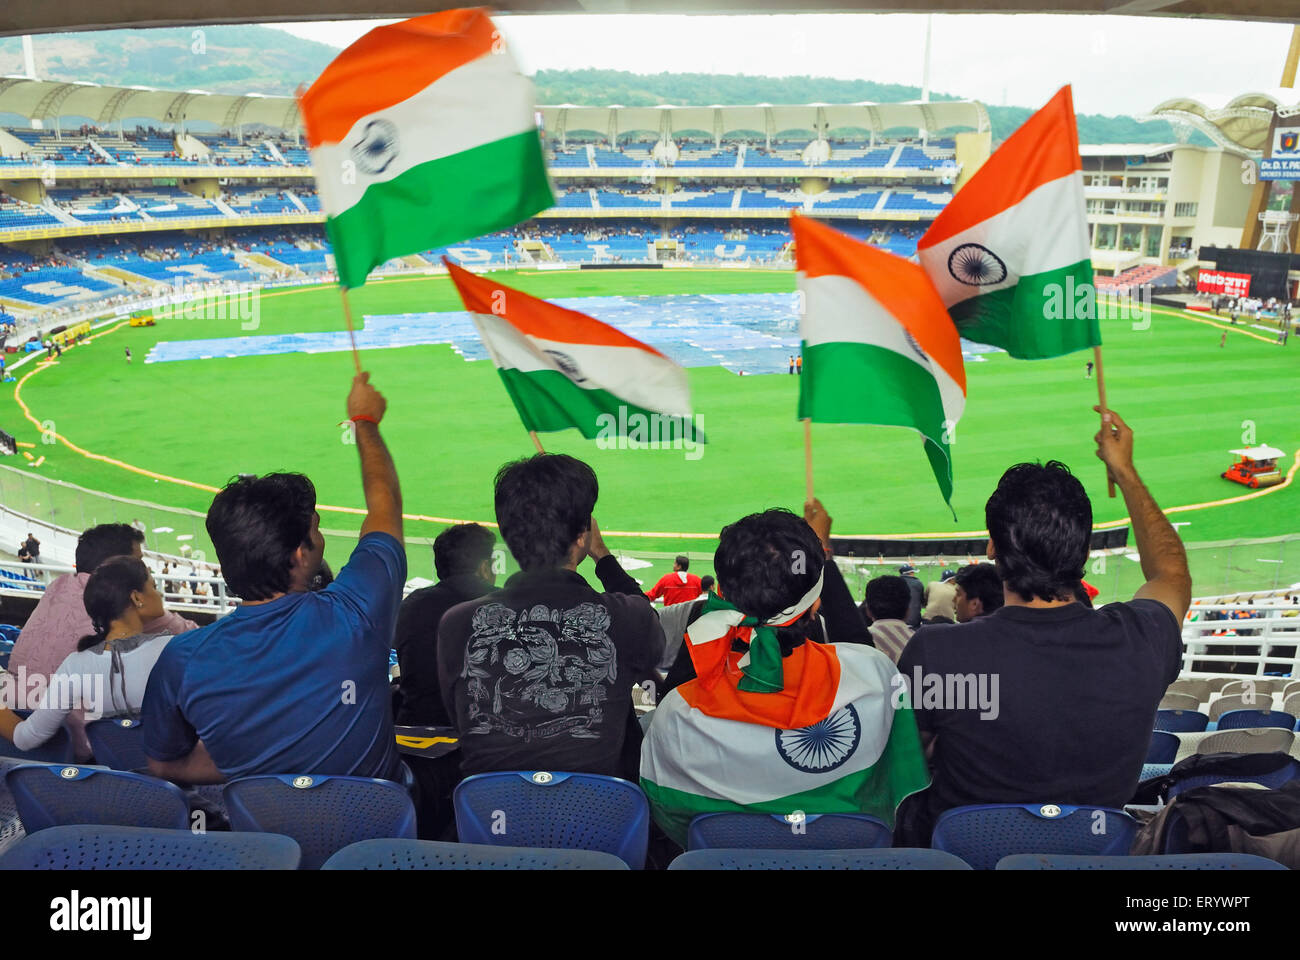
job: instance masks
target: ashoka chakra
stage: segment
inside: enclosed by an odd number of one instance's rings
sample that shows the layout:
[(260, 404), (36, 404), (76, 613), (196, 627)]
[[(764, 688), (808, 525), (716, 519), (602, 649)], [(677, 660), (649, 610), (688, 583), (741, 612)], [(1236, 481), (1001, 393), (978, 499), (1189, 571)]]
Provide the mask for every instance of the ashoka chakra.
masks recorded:
[(994, 285), (1007, 279), (1008, 272), (1005, 264), (999, 257), (986, 247), (977, 243), (967, 243), (959, 246), (953, 250), (948, 259), (948, 268), (951, 275), (961, 283), (974, 286)]

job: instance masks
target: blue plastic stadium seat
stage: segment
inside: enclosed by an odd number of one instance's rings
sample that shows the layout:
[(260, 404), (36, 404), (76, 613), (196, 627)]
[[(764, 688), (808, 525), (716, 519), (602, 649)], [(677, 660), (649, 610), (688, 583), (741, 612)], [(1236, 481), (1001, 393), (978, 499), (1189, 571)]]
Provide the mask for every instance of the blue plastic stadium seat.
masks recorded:
[(148, 758), (143, 749), (143, 726), (141, 720), (125, 717), (98, 719), (86, 725), (86, 734), (96, 761), (115, 770), (146, 771), (148, 767)]
[(277, 833), (293, 837), (302, 849), (302, 869), (318, 869), (332, 854), (358, 841), (379, 838), (416, 838), (416, 812), (408, 792), (403, 786), (386, 780), (346, 776), (262, 775), (236, 779), (225, 786), (223, 796), (233, 830)]
[(189, 830), (160, 830), (127, 826), (74, 825), (51, 828), (25, 838), (0, 857), (0, 870), (292, 870), (298, 868), (300, 853), (297, 843), (288, 837), (273, 834), (233, 833), (194, 833)]
[(1144, 781), (1155, 778), (1168, 775), (1174, 764), (1172, 763), (1145, 763), (1141, 770), (1139, 781)]
[(10, 794), (25, 830), (29, 834), (52, 827), (70, 825), (125, 825), (163, 829), (187, 829), (189, 825), (189, 807), (181, 790), (171, 783), (139, 774), (72, 765), (41, 765), (17, 766), (4, 773), (5, 785)]
[(1162, 709), (1157, 711), (1154, 725), (1156, 730), (1172, 732), (1201, 732), (1205, 730), (1209, 722), (1209, 717), (1205, 713), (1189, 710)]
[(479, 844), (393, 839), (374, 839), (355, 843), (334, 854), (321, 868), (326, 870), (627, 870), (628, 866), (623, 860), (611, 854), (599, 851), (569, 849), (508, 847)]
[(993, 869), (1002, 857), (1022, 853), (1097, 855), (1124, 855), (1128, 853), (1138, 826), (1135, 820), (1119, 809), (1046, 803), (1036, 804), (988, 804), (957, 807), (944, 812), (935, 824), (931, 846), (957, 855), (977, 869)]
[(971, 866), (959, 858), (939, 850), (899, 848), (874, 848), (858, 850), (759, 850), (713, 849), (687, 851), (672, 861), (668, 870), (970, 870)]
[(599, 850), (620, 857), (634, 870), (643, 868), (646, 854), (650, 819), (648, 802), (640, 787), (622, 779), (593, 774), (535, 771), (509, 771), (474, 775), (463, 780), (453, 791), (453, 804), (459, 839), (463, 842), (513, 846)]
[(1154, 730), (1145, 760), (1149, 764), (1157, 764), (1174, 763), (1181, 743), (1178, 737), (1171, 733), (1158, 730)]
[(1296, 717), (1289, 713), (1271, 710), (1247, 709), (1239, 709), (1225, 712), (1218, 718), (1216, 730), (1243, 729), (1256, 729), (1273, 727), (1291, 730), (1296, 728)]
[(889, 847), (892, 841), (892, 831), (882, 820), (865, 814), (842, 814), (806, 815), (801, 821), (791, 821), (779, 814), (711, 813), (695, 817), (689, 825), (687, 850), (704, 849), (861, 849)]
[(1022, 854), (1005, 857), (996, 865), (996, 870), (1288, 870), (1286, 866), (1273, 860), (1256, 855), (1233, 853), (1207, 853), (1128, 856), (1094, 856)]

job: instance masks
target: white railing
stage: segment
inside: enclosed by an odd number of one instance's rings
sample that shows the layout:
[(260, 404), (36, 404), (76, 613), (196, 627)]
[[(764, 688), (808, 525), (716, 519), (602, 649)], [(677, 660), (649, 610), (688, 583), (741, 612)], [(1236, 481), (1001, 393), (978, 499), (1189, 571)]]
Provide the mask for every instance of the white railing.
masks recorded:
[[(166, 574), (152, 573), (155, 584), (163, 596), (167, 609), (183, 614), (192, 613), (206, 613), (221, 616), (238, 606), (238, 599), (228, 592), (223, 578), (184, 574), (172, 571)], [(0, 559), (0, 597), (30, 598), (43, 594), (48, 584), (61, 575), (75, 572), (75, 567), (60, 564), (24, 563), (14, 560)], [(166, 590), (167, 582), (176, 583), (182, 581), (191, 585), (206, 584), (211, 594), (208, 598)], [(145, 554), (148, 559), (163, 560)], [(164, 558), (170, 563), (172, 558)]]
[[(1191, 609), (1198, 619), (1185, 621), (1183, 629), (1184, 647), (1182, 677), (1212, 677), (1240, 671), (1225, 669), (1229, 664), (1253, 666), (1251, 672), (1241, 676), (1273, 674), (1296, 676), (1300, 671), (1300, 605), (1279, 598), (1270, 602), (1248, 603), (1199, 604)], [(1225, 615), (1226, 619), (1206, 619), (1210, 613)], [(1216, 664), (1224, 664), (1224, 669), (1214, 669)]]

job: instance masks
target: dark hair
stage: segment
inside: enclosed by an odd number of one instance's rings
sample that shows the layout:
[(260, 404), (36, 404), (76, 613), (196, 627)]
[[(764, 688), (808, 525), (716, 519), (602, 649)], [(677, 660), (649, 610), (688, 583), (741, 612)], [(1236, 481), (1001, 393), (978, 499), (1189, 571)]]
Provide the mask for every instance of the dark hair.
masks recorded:
[(128, 555), (109, 557), (100, 563), (87, 582), (83, 594), (83, 604), (91, 619), (93, 633), (82, 637), (78, 642), (78, 650), (83, 651), (103, 642), (114, 621), (130, 608), (132, 592), (143, 590), (152, 576), (143, 561)]
[[(327, 562), (322, 560), (320, 568), (313, 578), (309, 586), (309, 590), (313, 592), (318, 592), (327, 588), (334, 580), (334, 576)], [(219, 569), (214, 575), (219, 575)]]
[(701, 579), (701, 592), (704, 593), (709, 592), (713, 587), (716, 579), (711, 575), (704, 575)]
[(1081, 483), (1062, 462), (1050, 461), (1046, 464), (1020, 463), (1007, 470), (986, 505), (986, 524), (994, 546), (996, 571), (1006, 586), (1025, 600), (1073, 600), (1075, 584), (1082, 579), (1090, 545), (1092, 518), (1091, 504)]
[(679, 567), (681, 571), (685, 571), (689, 570), (689, 558), (685, 555), (678, 555), (675, 559), (675, 565)]
[(958, 570), (955, 576), (955, 582), (969, 598), (980, 600), (984, 614), (988, 614), (1001, 607), (1005, 600), (1002, 581), (994, 564), (985, 562), (967, 565)]
[(83, 532), (77, 543), (75, 555), (75, 565), (77, 573), (93, 573), (103, 561), (110, 557), (131, 555), (135, 544), (144, 542), (144, 534), (138, 529), (127, 524), (115, 523), (97, 525)]
[(582, 533), (590, 529), (592, 513), (598, 496), (598, 485), (595, 473), (585, 462), (564, 454), (538, 454), (502, 465), (495, 478), (495, 513), (502, 538), (523, 571), (562, 565), (568, 559), (570, 548)]
[(865, 590), (864, 598), (874, 621), (889, 619), (905, 620), (911, 601), (911, 591), (903, 576), (898, 575), (883, 575), (869, 581)]
[[(811, 588), (821, 574), (826, 558), (817, 536), (802, 518), (785, 509), (771, 509), (749, 515), (723, 528), (714, 557), (714, 568), (725, 599), (746, 615), (765, 621), (797, 601)], [(794, 623), (776, 631), (784, 655), (806, 639), (808, 623), (813, 617), (810, 609)]]
[(312, 482), (305, 476), (295, 473), (274, 473), (261, 477), (242, 476), (228, 483), (215, 497), (207, 513), (206, 528), (217, 554), (227, 584), (236, 595), (246, 600), (263, 600), (289, 589), (293, 553), (301, 546), (309, 545), (310, 528), (315, 512), (316, 493)]
[(438, 535), (433, 544), (435, 573), (441, 579), (457, 575), (475, 572), (484, 561), (491, 558), (496, 536), (487, 528), (477, 523), (464, 523), (451, 526)]

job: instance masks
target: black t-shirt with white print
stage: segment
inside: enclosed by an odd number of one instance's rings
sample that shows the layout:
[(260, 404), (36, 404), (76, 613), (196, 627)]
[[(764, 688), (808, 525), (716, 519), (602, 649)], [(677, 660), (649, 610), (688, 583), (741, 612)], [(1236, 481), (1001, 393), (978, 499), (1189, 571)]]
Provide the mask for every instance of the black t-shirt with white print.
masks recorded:
[(631, 708), (631, 690), (634, 683), (652, 678), (665, 644), (657, 613), (614, 557), (607, 556), (596, 565), (596, 574), (609, 592), (598, 593), (576, 572), (557, 569), (516, 574), (503, 589), (452, 608), (442, 617), (438, 632), (438, 669), (443, 698), (460, 733), (462, 775), (502, 770), (549, 770), (627, 776), (622, 754)]

